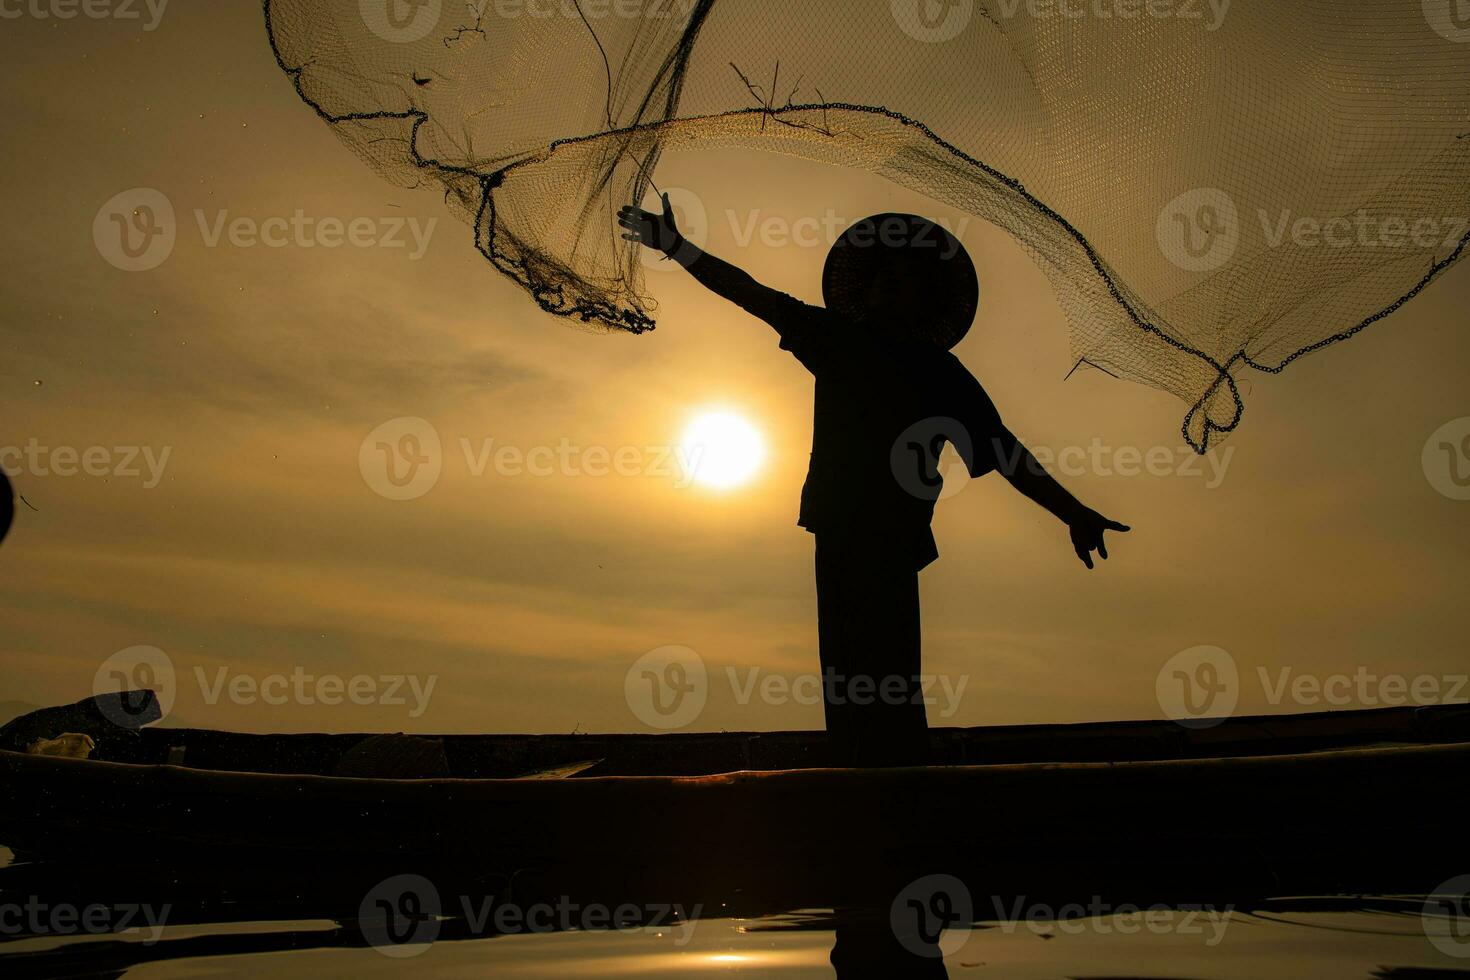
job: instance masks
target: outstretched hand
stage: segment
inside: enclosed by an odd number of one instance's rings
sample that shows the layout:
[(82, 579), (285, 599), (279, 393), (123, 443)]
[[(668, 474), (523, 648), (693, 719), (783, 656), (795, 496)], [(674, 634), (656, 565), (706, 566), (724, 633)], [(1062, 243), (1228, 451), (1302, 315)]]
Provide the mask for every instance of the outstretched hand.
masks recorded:
[(1104, 531), (1129, 532), (1129, 527), (1106, 518), (1092, 510), (1087, 510), (1069, 523), (1070, 536), (1077, 555), (1090, 571), (1094, 566), (1091, 553), (1097, 551), (1101, 559), (1106, 560), (1108, 555), (1104, 539)]
[(624, 230), (623, 239), (635, 242), (657, 250), (667, 255), (675, 251), (682, 239), (668, 194), (662, 194), (663, 212), (659, 214), (631, 205), (623, 206), (618, 215), (619, 224)]

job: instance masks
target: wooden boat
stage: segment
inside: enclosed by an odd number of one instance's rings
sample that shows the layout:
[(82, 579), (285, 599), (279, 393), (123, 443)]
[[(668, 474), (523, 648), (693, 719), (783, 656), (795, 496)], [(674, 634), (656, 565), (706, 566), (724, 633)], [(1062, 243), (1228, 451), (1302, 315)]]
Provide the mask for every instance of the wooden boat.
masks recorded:
[[(1167, 721), (934, 730), (932, 766), (869, 771), (823, 768), (821, 733), (507, 736), (267, 735), (113, 725), (117, 711), (92, 700), (31, 714), (0, 728), (0, 842), (23, 856), (114, 864), (264, 863), (371, 873), (576, 868), (645, 875), (750, 875), (763, 868), (821, 878), (885, 868), (928, 868), (982, 876), (997, 889), (1042, 890), (1052, 879), (1109, 885), (1146, 879), (1154, 890), (1187, 881), (1274, 882), (1331, 877), (1350, 867), (1357, 880), (1410, 877), (1425, 888), (1463, 871), (1453, 856), (1464, 831), (1470, 754), (1470, 707), (1452, 706), (1228, 718), (1211, 727), (1185, 728)], [(96, 739), (92, 759), (26, 755), (30, 739), (55, 736), (59, 725)]]

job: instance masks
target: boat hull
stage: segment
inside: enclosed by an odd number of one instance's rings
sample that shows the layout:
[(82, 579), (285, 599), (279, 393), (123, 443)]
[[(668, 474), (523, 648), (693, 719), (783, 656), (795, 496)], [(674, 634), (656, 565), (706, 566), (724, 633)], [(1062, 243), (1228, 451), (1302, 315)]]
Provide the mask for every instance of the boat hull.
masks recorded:
[(819, 769), (692, 776), (601, 777), (570, 779), (360, 779), (313, 775), (245, 773), (42, 757), (0, 751), (0, 841), (27, 855), (133, 864), (272, 862), (287, 866), (388, 874), (463, 869), (625, 868), (725, 876), (798, 867), (817, 878), (872, 867), (934, 868), (981, 876), (998, 888), (1043, 888), (1048, 875), (1116, 884), (1145, 878), (1156, 888), (1205, 876), (1262, 883), (1323, 876), (1351, 866), (1354, 874), (1448, 875), (1445, 862), (1464, 826), (1470, 744), (1355, 749), (1275, 756), (1112, 763), (1047, 763), (878, 770)]

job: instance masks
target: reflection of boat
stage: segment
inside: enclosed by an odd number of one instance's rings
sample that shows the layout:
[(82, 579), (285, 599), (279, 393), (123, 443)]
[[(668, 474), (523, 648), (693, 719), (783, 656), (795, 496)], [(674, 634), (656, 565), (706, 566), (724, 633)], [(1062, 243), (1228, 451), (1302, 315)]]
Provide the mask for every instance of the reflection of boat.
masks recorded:
[[(149, 909), (167, 924), (161, 939), (145, 928), (136, 934), (78, 938), (60, 942), (25, 926), (0, 934), (0, 973), (10, 978), (119, 977), (138, 966), (189, 959), (197, 972), (206, 957), (249, 957), (244, 964), (261, 964), (260, 955), (324, 950), (357, 950), (372, 946), (398, 953), (373, 916), (364, 916), (363, 897), (380, 889), (382, 883), (359, 877), (248, 875), (238, 869), (196, 868), (191, 876), (138, 870), (126, 876), (95, 867), (24, 865), (0, 869), (0, 895), (21, 895), (48, 908)], [(445, 886), (436, 891), (441, 911), (429, 932), (413, 940), (440, 946), (470, 946), (428, 962), (439, 972), (505, 973), (507, 950), (494, 947), (494, 940), (566, 931), (567, 919), (548, 915), (532, 930), (483, 913), (486, 902), (528, 909), (540, 904), (579, 909), (631, 909), (630, 917), (617, 927), (572, 925), (579, 932), (643, 932), (622, 950), (653, 957), (648, 973), (728, 975), (736, 970), (729, 961), (730, 945), (719, 926), (709, 927), (715, 942), (705, 938), (706, 920), (740, 920), (739, 931), (757, 938), (783, 934), (782, 948), (790, 948), (793, 933), (841, 934), (844, 930), (877, 940), (889, 936), (888, 895), (873, 908), (852, 908), (845, 893), (825, 891), (821, 909), (800, 904), (813, 896), (777, 889), (757, 897), (725, 892), (617, 891), (586, 895), (557, 877), (532, 882), (528, 888), (500, 877), (455, 892)], [(1424, 898), (1355, 895), (1350, 897), (1242, 898), (1229, 902), (1231, 916), (1265, 915), (1276, 920), (1315, 913), (1358, 914), (1382, 931), (1386, 917), (1398, 917), (1405, 931), (1417, 934)], [(1026, 929), (1008, 915), (1039, 900), (1032, 894), (1019, 906), (1015, 898), (976, 891), (970, 896), (975, 922)], [(1226, 907), (1145, 896), (1135, 896), (1134, 906), (1150, 908), (1157, 922), (1160, 909), (1176, 908), (1193, 923)], [(1080, 882), (1074, 890), (1051, 897), (1056, 906), (1097, 902), (1096, 894)], [(859, 975), (912, 977), (926, 964), (909, 959), (904, 969), (870, 970)], [(1429, 974), (1383, 970), (1374, 976), (1407, 980)], [(663, 921), (669, 908), (680, 909), (679, 926), (671, 928)], [(273, 971), (291, 977), (291, 961), (275, 959)], [(216, 970), (223, 975), (239, 962), (225, 961)]]
[(1149, 722), (934, 731), (935, 766), (920, 769), (862, 770), (799, 768), (820, 758), (821, 737), (810, 733), (584, 736), (461, 736), (263, 735), (111, 726), (89, 701), (48, 722), (76, 732), (92, 723), (98, 759), (36, 757), (14, 751), (47, 720), (37, 712), (0, 730), (0, 841), (27, 855), (90, 857), (110, 863), (269, 862), (373, 872), (577, 867), (651, 876), (756, 875), (759, 868), (801, 868), (818, 880), (875, 863), (981, 872), (995, 889), (1038, 889), (1083, 877), (1103, 885), (1142, 881), (1161, 888), (1171, 881), (1280, 884), (1286, 875), (1325, 888), (1346, 868), (1366, 887), (1384, 874), (1427, 889), (1449, 874), (1447, 850), (1463, 831), (1470, 743), (1470, 711), (1460, 705), (1229, 719), (1207, 729)]

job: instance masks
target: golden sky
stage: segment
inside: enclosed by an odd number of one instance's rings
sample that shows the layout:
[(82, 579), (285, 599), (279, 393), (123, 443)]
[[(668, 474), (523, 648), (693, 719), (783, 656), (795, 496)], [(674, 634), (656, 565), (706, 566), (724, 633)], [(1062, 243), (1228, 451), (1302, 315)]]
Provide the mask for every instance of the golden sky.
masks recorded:
[[(28, 467), (13, 480), (28, 501), (0, 555), (0, 702), (65, 703), (90, 694), (95, 672), (114, 652), (142, 644), (164, 650), (179, 675), (175, 721), (252, 730), (641, 731), (623, 695), (628, 668), (648, 650), (676, 644), (696, 651), (712, 673), (709, 701), (692, 730), (819, 728), (819, 705), (740, 700), (727, 670), (794, 677), (817, 669), (811, 537), (794, 525), (810, 433), (811, 380), (768, 331), (670, 269), (649, 273), (661, 327), (645, 337), (588, 335), (548, 316), (483, 260), (435, 193), (392, 188), (362, 166), (296, 98), (267, 46), (255, 2), (173, 5), (151, 32), (135, 22), (23, 18), (0, 23), (6, 82), (4, 316), (0, 324), (0, 447), (139, 449), (135, 477), (120, 471), (62, 476)], [(1201, 644), (1226, 648), (1241, 667), (1241, 709), (1276, 711), (1256, 674), (1430, 676), (1464, 674), (1463, 578), (1470, 565), (1465, 503), (1436, 492), (1420, 461), (1431, 432), (1470, 413), (1464, 389), (1470, 273), (1457, 267), (1396, 316), (1278, 376), (1249, 379), (1243, 428), (1191, 475), (1063, 474), (1082, 500), (1135, 528), (1091, 575), (1076, 562), (1061, 527), (993, 475), (941, 503), (935, 528), (943, 558), (922, 575), (927, 669), (967, 685), (953, 712), (932, 725), (1159, 717), (1154, 678), (1172, 655)], [(739, 244), (737, 229), (919, 210), (959, 228), (981, 274), (982, 312), (957, 353), (988, 389), (1011, 427), (1031, 446), (1156, 449), (1181, 465), (1180, 404), (1157, 392), (1071, 367), (1064, 319), (1044, 279), (1020, 248), (997, 230), (870, 177), (757, 152), (670, 155), (658, 169), (659, 184), (695, 193), (709, 212), (709, 248), (792, 294), (817, 301), (824, 245)], [(770, 460), (754, 483), (725, 493), (678, 485), (674, 476), (475, 473), (484, 446), (643, 448), (650, 468), (696, 413), (712, 405), (741, 413), (765, 435)], [(436, 684), (423, 713), (392, 704), (239, 703), (206, 695), (222, 669), (225, 677), (407, 675)], [(128, 273), (108, 264), (93, 241), (94, 218), (111, 197), (139, 186), (161, 191), (178, 215), (177, 247), (158, 269)], [(372, 430), (402, 416), (427, 419), (444, 445), (439, 483), (417, 500), (387, 500), (364, 481), (358, 451)], [(209, 243), (221, 220), (288, 218), (414, 222), (429, 241), (400, 248)]]

